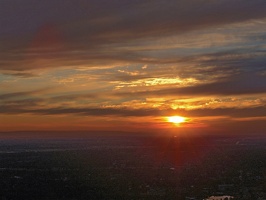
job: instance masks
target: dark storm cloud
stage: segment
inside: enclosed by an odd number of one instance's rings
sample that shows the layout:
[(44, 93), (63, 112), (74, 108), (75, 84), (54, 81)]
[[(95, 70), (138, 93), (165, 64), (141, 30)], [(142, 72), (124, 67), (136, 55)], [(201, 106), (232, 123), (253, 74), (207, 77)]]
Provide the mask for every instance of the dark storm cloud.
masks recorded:
[[(70, 65), (81, 65), (88, 62), (91, 65), (112, 62), (124, 61), (139, 62), (146, 62), (145, 57), (131, 52), (123, 51), (116, 51), (113, 47), (120, 46), (127, 46), (128, 41), (133, 41), (139, 39), (151, 38), (174, 34), (184, 33), (188, 31), (217, 26), (254, 19), (258, 19), (266, 17), (266, 2), (263, 0), (233, 0), (209, 1), (205, 0), (175, 1), (171, 0), (165, 1), (160, 0), (150, 1), (129, 0), (127, 1), (109, 1), (105, 0), (99, 1), (94, 0), (88, 1), (79, 0), (75, 1), (66, 0), (50, 1), (52, 0), (42, 1), (27, 0), (23, 1), (16, 0), (12, 1), (1, 1), (0, 4), (0, 44), (1, 51), (0, 56), (0, 69), (11, 70), (22, 70), (46, 67), (56, 67)], [(160, 62), (156, 58), (154, 62)]]

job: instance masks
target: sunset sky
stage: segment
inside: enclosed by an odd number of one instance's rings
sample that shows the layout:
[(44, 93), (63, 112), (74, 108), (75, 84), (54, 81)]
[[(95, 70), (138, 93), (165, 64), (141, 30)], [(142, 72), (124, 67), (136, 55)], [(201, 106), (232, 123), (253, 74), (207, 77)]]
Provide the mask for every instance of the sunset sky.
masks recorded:
[[(266, 0), (113, 0), (1, 0), (0, 5), (0, 132), (15, 131), (117, 131), (139, 132), (210, 133), (238, 134), (242, 133), (253, 134), (262, 134), (266, 132)], [(185, 116), (184, 122), (174, 123), (169, 120), (170, 116)]]

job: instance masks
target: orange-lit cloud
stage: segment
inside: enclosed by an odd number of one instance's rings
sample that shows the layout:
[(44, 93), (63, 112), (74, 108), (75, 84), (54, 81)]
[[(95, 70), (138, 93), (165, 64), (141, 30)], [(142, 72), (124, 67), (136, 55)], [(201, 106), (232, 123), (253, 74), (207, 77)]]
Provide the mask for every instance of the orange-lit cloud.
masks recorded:
[[(160, 0), (150, 1), (88, 1), (78, 0), (74, 2), (69, 0), (57, 1), (48, 0), (43, 2), (28, 0), (22, 4), (19, 0), (0, 2), (0, 28), (0, 69), (0, 130), (69, 130), (124, 130), (141, 131), (168, 130), (210, 132), (246, 132), (261, 132), (266, 131), (262, 124), (265, 123), (266, 103), (266, 53), (265, 49), (266, 27), (265, 0), (244, 1), (240, 0), (231, 1), (227, 0), (215, 1), (196, 0), (188, 1), (164, 1)], [(175, 115), (185, 116), (190, 120), (176, 128), (163, 120), (165, 117)], [(247, 130), (248, 125), (253, 128)]]

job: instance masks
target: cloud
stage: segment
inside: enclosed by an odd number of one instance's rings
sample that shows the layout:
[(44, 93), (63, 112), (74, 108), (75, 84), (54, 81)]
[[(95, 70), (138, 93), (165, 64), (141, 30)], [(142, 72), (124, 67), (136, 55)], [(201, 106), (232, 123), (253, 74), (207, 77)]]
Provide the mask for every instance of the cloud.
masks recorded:
[[(220, 1), (213, 1), (199, 0), (187, 1), (183, 0), (179, 2), (172, 0), (166, 2), (159, 0), (154, 1), (124, 1), (123, 3), (117, 2), (111, 4), (107, 3), (109, 7), (104, 18), (105, 19), (108, 17), (112, 20), (105, 20), (104, 23), (94, 23), (95, 20), (86, 20), (87, 24), (77, 24), (73, 30), (79, 30), (79, 32), (75, 31), (75, 34), (86, 35), (87, 38), (100, 39), (103, 43), (116, 41), (117, 42), (125, 41), (129, 39), (136, 39), (144, 37), (152, 37), (185, 32), (213, 26), (217, 26), (254, 19), (258, 19), (266, 17), (264, 10), (266, 4), (263, 0), (249, 1), (238, 0), (230, 1), (226, 0)], [(252, 11), (256, 9), (256, 13)], [(120, 10), (117, 12), (117, 7)], [(107, 8), (101, 7), (105, 10)]]
[(35, 90), (30, 91), (16, 92), (7, 93), (3, 94), (0, 94), (0, 101), (11, 99), (21, 98), (26, 97), (32, 95), (41, 94), (41, 93), (49, 91), (52, 88), (44, 88)]
[(38, 98), (28, 98), (28, 99), (13, 101), (8, 101), (1, 103), (0, 108), (1, 114), (24, 114), (47, 115), (69, 115), (92, 116), (111, 116), (134, 117), (138, 117), (149, 116), (158, 117), (175, 115), (179, 115), (186, 116), (194, 118), (201, 117), (206, 117), (225, 116), (235, 118), (263, 117), (265, 117), (266, 110), (266, 106), (262, 104), (258, 106), (248, 107), (244, 107), (236, 108), (238, 107), (220, 108), (199, 108), (190, 110), (184, 109), (174, 109), (157, 107), (157, 108), (148, 107), (144, 108), (133, 108), (120, 106), (118, 107), (107, 107), (103, 106), (93, 107), (71, 107), (60, 105), (62, 106), (49, 106), (51, 107), (44, 106), (46, 102), (42, 99)]
[(262, 94), (266, 93), (266, 80), (264, 76), (253, 74), (252, 73), (246, 74), (235, 76), (231, 77), (227, 77), (223, 79), (214, 82), (202, 84), (198, 84), (190, 86), (184, 87), (175, 87), (159, 89), (149, 90), (148, 89), (143, 91), (137, 92), (132, 91), (128, 92), (117, 92), (113, 94), (121, 97), (132, 96), (138, 97), (140, 96), (145, 97), (149, 97), (153, 96), (162, 97), (173, 96), (171, 97), (194, 96), (203, 96), (220, 95), (224, 96), (231, 95), (239, 95), (258, 94)]
[(103, 65), (107, 65), (111, 63), (120, 63), (124, 64), (129, 62), (134, 63), (176, 63), (181, 59), (163, 59), (162, 62), (160, 57), (145, 55), (145, 52), (130, 50), (126, 50), (131, 41), (138, 42), (143, 45), (143, 41), (160, 39), (162, 37), (173, 35), (177, 35), (189, 32), (216, 27), (221, 27), (227, 24), (238, 23), (243, 23), (249, 20), (264, 19), (266, 16), (265, 12), (266, 4), (264, 0), (237, 0), (231, 1), (227, 0), (215, 1), (200, 0), (184, 1), (186, 0), (178, 1), (171, 0), (166, 2), (161, 0), (149, 1), (118, 1), (112, 2), (104, 0), (100, 1), (88, 1), (78, 0), (74, 3), (68, 0), (55, 2), (50, 0), (43, 2), (30, 0), (23, 1), (23, 7), (21, 1), (4, 1), (0, 3), (0, 12), (2, 15), (0, 22), (0, 27), (6, 27), (0, 30), (0, 69), (7, 70), (23, 70), (45, 68), (49, 67), (80, 66), (85, 64), (88, 66)]
[(118, 108), (120, 109), (112, 108), (66, 108), (62, 107), (50, 108), (23, 108), (23, 104), (21, 104), (16, 106), (12, 105), (10, 106), (4, 105), (0, 106), (1, 113), (8, 114), (23, 114), (28, 113), (40, 115), (57, 115), (66, 114), (96, 116), (112, 116), (110, 115), (119, 116), (158, 116), (160, 112), (159, 110), (155, 109), (124, 109)]
[(1, 74), (9, 76), (13, 76), (21, 78), (27, 78), (38, 77), (38, 75), (31, 72), (24, 72), (26, 71), (18, 72), (14, 72), (10, 71), (12, 72), (4, 72)]
[(235, 118), (255, 117), (264, 117), (265, 115), (266, 108), (265, 105), (263, 106), (254, 107), (244, 108), (221, 108), (211, 109), (207, 108), (203, 109), (198, 109), (186, 111), (184, 110), (177, 110), (174, 112), (178, 113), (182, 113), (185, 115), (193, 117), (213, 116), (225, 116)]

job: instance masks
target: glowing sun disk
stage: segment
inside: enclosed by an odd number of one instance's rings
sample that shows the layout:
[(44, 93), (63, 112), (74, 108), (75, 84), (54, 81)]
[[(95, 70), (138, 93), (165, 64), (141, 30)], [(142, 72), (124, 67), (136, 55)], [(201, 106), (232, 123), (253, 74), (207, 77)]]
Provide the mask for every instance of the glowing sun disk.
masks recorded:
[(173, 123), (178, 124), (185, 122), (186, 118), (179, 116), (170, 116), (172, 117), (168, 117), (168, 121)]

